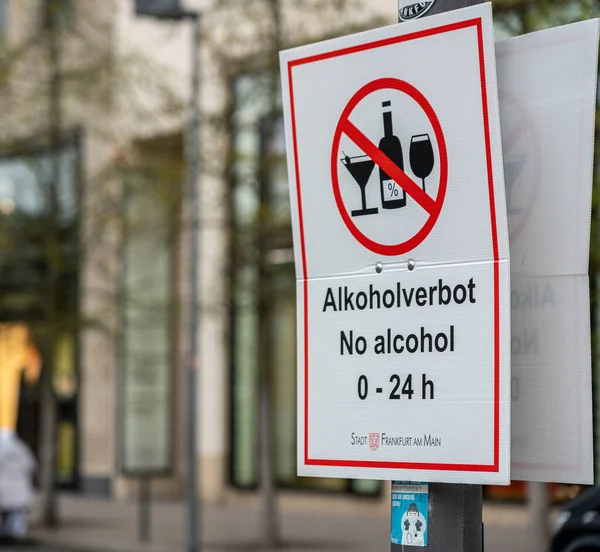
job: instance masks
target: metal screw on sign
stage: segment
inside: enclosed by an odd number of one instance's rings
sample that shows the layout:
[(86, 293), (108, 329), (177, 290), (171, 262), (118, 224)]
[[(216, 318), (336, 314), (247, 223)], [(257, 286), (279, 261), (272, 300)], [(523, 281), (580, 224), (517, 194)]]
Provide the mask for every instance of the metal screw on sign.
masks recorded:
[(383, 265), (380, 261), (378, 264), (377, 262), (375, 269), (377, 273), (381, 273), (383, 270)]

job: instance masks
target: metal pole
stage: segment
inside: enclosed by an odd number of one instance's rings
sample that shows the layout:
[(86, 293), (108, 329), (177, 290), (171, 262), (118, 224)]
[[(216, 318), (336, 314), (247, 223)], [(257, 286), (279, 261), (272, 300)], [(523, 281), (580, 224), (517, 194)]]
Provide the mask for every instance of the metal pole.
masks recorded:
[[(427, 549), (431, 552), (483, 552), (482, 497), (482, 485), (436, 484), (429, 484), (429, 505), (428, 544)], [(437, 0), (426, 14), (427, 16), (482, 3), (484, 0)], [(391, 552), (404, 552), (405, 546), (391, 544)]]
[(143, 476), (139, 480), (139, 540), (144, 543), (150, 542), (151, 538), (151, 486), (150, 488), (151, 483), (150, 478)]
[(547, 552), (550, 541), (550, 530), (548, 516), (549, 505), (548, 488), (547, 483), (533, 482), (527, 482), (528, 506), (531, 523), (530, 527), (531, 535), (530, 548), (531, 552)]
[(191, 59), (192, 66), (189, 111), (189, 121), (186, 152), (188, 212), (189, 222), (189, 347), (187, 363), (187, 432), (188, 454), (187, 510), (186, 552), (200, 552), (201, 546), (199, 541), (200, 525), (198, 491), (197, 455), (198, 443), (197, 404), (198, 397), (197, 390), (199, 309), (198, 292), (199, 226), (198, 222), (199, 212), (198, 191), (200, 172), (199, 137), (200, 117), (199, 107), (200, 89), (200, 64), (201, 18), (199, 13), (191, 13), (187, 16), (192, 20), (193, 28)]

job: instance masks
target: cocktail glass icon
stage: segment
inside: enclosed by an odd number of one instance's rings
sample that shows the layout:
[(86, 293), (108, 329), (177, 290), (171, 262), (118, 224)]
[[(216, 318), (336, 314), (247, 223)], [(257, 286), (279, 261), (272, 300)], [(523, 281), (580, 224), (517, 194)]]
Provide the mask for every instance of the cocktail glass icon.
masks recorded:
[(366, 203), (366, 187), (373, 171), (375, 164), (367, 155), (361, 155), (351, 157), (346, 155), (341, 160), (344, 165), (350, 173), (360, 188), (361, 192), (362, 209), (350, 211), (352, 216), (358, 216), (374, 214), (378, 214), (378, 208), (367, 208)]

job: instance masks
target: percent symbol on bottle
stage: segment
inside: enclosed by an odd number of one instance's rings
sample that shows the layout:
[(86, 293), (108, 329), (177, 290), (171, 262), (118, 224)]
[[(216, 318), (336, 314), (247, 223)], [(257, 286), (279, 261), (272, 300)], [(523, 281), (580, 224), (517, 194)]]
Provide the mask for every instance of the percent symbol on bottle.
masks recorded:
[(391, 193), (391, 195), (396, 196), (400, 195), (399, 194), (399, 192), (396, 186), (396, 183), (392, 182), (389, 182), (388, 185), (388, 189)]

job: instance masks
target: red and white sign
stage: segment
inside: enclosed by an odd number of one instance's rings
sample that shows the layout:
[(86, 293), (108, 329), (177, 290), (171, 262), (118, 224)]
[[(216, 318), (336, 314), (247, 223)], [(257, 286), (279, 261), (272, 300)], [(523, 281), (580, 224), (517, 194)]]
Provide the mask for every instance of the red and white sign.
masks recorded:
[(299, 475), (474, 483), (509, 483), (510, 360), (509, 253), (494, 57), (494, 42), (490, 5), (479, 6), (283, 52), (281, 63), (297, 281), (298, 317), (298, 471)]

